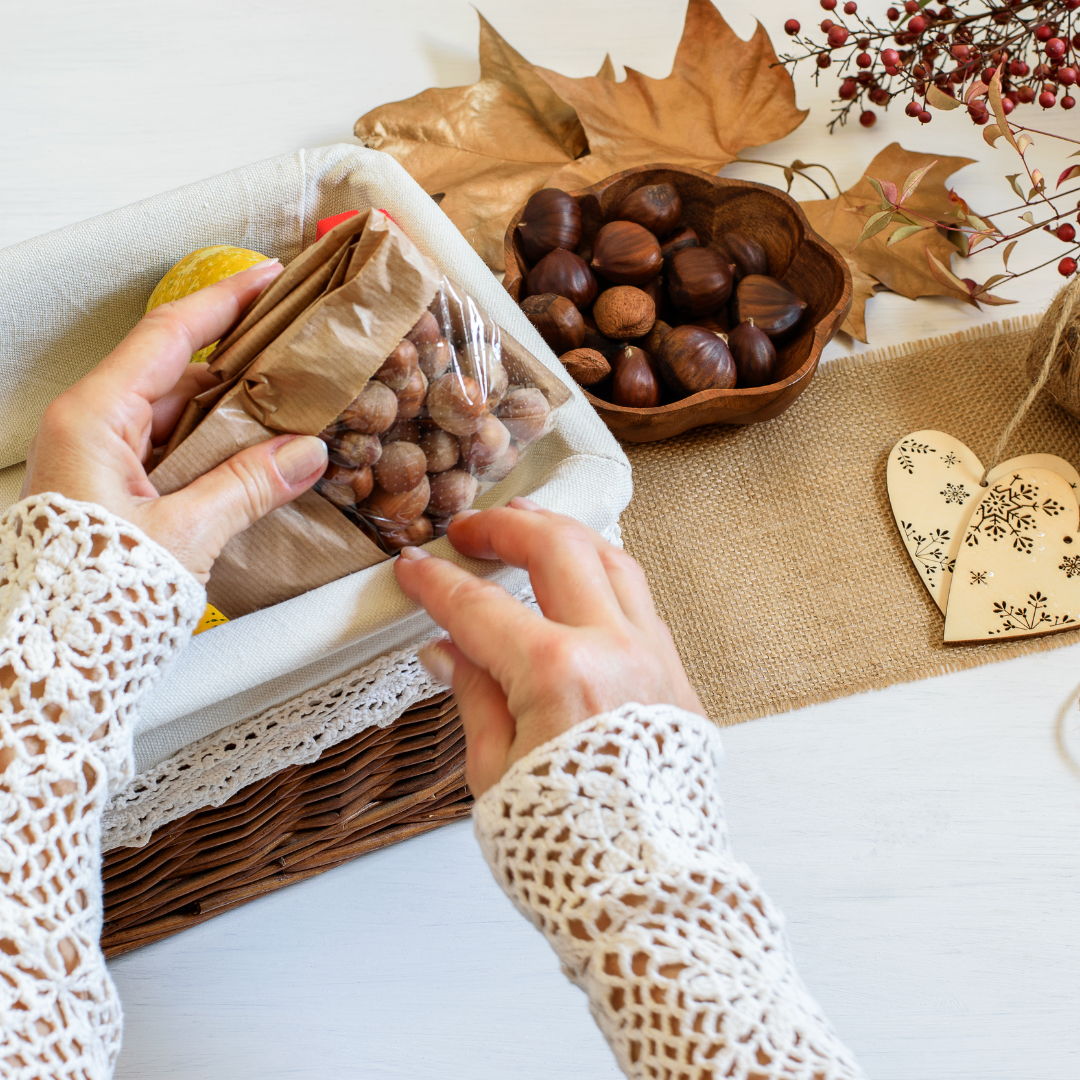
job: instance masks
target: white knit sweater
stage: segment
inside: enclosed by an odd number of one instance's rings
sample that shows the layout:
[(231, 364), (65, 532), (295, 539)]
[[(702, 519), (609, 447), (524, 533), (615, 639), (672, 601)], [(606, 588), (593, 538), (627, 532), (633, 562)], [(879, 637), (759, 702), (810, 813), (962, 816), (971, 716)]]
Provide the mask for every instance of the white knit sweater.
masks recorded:
[[(674, 708), (629, 705), (574, 728), (520, 760), (475, 806), (476, 833), (496, 878), (519, 909), (548, 937), (571, 979), (587, 991), (593, 1014), (627, 1075), (654, 1080), (841, 1080), (863, 1075), (798, 980), (777, 913), (747, 870), (730, 853), (716, 788), (720, 743), (712, 724)], [(188, 638), (204, 606), (204, 590), (171, 555), (136, 529), (98, 507), (42, 494), (17, 503), (0, 520), (0, 1074), (25, 1080), (97, 1080), (111, 1076), (121, 1041), (121, 1008), (98, 944), (102, 921), (100, 821), (106, 798), (131, 776), (131, 722), (139, 702)]]

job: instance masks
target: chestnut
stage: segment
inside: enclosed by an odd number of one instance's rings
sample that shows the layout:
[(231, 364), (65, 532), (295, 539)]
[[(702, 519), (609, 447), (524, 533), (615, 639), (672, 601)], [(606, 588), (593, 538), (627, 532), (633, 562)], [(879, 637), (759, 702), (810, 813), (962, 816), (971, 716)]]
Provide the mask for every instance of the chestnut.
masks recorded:
[(394, 349), (375, 373), (373, 377), (395, 391), (401, 390), (407, 385), (418, 365), (417, 346), (406, 337)]
[(646, 282), (658, 273), (663, 263), (659, 243), (651, 232), (639, 224), (629, 221), (611, 221), (600, 229), (595, 238), (593, 248), (592, 269), (614, 284), (633, 285)]
[(687, 247), (694, 247), (699, 246), (699, 240), (696, 231), (688, 226), (684, 226), (663, 241), (661, 245), (661, 255), (666, 262), (675, 252)]
[(661, 400), (661, 390), (649, 356), (643, 349), (635, 346), (626, 346), (615, 357), (612, 399), (616, 405), (632, 408), (652, 408), (658, 406)]
[(668, 265), (667, 277), (669, 296), (676, 307), (691, 315), (702, 315), (714, 311), (727, 301), (731, 293), (733, 281), (730, 266), (713, 250), (700, 247), (687, 247), (678, 251), (672, 256)]
[(728, 335), (728, 346), (736, 367), (738, 386), (743, 387), (757, 387), (766, 385), (773, 381), (776, 362), (776, 351), (771, 340), (755, 323), (753, 317), (738, 324)]
[(581, 347), (584, 338), (585, 326), (580, 313), (572, 301), (565, 297), (552, 293), (545, 293), (530, 296), (520, 304), (522, 311), (556, 355)]
[(585, 316), (585, 336), (582, 344), (583, 348), (598, 352), (608, 360), (622, 347), (622, 343), (611, 339), (600, 332), (591, 316)]
[(580, 308), (589, 305), (597, 296), (598, 286), (595, 278), (585, 261), (568, 249), (557, 248), (546, 255), (534, 265), (527, 278), (528, 291), (530, 295), (553, 293), (567, 298)]
[(545, 188), (534, 193), (527, 202), (517, 229), (523, 252), (530, 262), (536, 262), (549, 252), (557, 248), (572, 250), (580, 240), (582, 228), (580, 208), (575, 200), (564, 191), (554, 188)]
[(359, 394), (340, 416), (340, 421), (347, 427), (355, 431), (368, 434), (376, 434), (389, 430), (398, 413), (398, 398), (390, 387), (377, 380), (369, 380)]
[(672, 328), (669, 324), (661, 320), (657, 319), (647, 335), (637, 343), (651, 356), (656, 357), (659, 353), (661, 343), (666, 334), (670, 332)]
[(753, 319), (755, 324), (770, 337), (781, 336), (798, 324), (807, 308), (807, 303), (778, 281), (770, 277), (762, 275), (748, 275), (739, 282), (736, 292), (735, 306), (739, 322)]
[(741, 233), (733, 231), (723, 234), (713, 245), (724, 260), (736, 266), (735, 277), (738, 280), (748, 275), (763, 275), (768, 273), (768, 263), (766, 253), (759, 243)]
[(639, 224), (658, 237), (663, 237), (672, 231), (677, 225), (682, 213), (681, 201), (678, 193), (672, 185), (665, 183), (642, 186), (626, 197), (611, 216), (616, 220), (625, 220)]
[(618, 339), (635, 338), (647, 334), (655, 321), (656, 306), (652, 298), (641, 289), (631, 286), (617, 286), (603, 291), (595, 302), (592, 314), (599, 330), (609, 338)]
[(736, 368), (730, 352), (722, 337), (708, 330), (692, 325), (684, 325), (673, 329), (663, 338), (658, 359), (662, 376), (672, 389), (687, 395), (710, 389), (730, 389), (736, 385)]

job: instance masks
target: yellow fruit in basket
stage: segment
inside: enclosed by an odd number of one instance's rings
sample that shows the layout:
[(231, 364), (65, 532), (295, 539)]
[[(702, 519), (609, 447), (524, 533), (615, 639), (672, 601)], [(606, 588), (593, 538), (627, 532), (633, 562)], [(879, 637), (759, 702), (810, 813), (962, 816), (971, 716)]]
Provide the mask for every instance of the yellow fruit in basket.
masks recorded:
[[(155, 287), (147, 303), (146, 313), (163, 304), (176, 300), (249, 268), (268, 257), (257, 252), (233, 246), (219, 245), (196, 250), (183, 258), (170, 269)], [(192, 362), (204, 362), (216, 346), (216, 341), (192, 355)]]

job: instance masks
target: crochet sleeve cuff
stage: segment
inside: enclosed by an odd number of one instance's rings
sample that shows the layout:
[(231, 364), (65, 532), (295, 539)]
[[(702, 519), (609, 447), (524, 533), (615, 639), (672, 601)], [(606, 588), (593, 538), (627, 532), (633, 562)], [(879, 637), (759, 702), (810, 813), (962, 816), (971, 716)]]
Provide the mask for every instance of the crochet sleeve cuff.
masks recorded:
[(717, 727), (707, 720), (673, 707), (628, 705), (578, 725), (519, 760), (473, 809), (476, 835), (497, 881), (521, 912), (550, 940), (569, 978), (587, 993), (593, 1015), (629, 1077), (850, 1080), (864, 1076), (800, 981), (783, 930), (783, 920), (748, 869), (731, 854), (718, 790), (721, 747)]

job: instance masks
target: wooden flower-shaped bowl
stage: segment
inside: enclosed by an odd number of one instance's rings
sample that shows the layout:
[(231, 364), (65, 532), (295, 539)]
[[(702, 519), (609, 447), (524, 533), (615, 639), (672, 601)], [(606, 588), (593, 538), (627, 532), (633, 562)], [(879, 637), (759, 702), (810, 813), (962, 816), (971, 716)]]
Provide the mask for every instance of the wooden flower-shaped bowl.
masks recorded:
[[(590, 250), (594, 236), (629, 193), (642, 186), (668, 182), (678, 190), (683, 208), (683, 222), (695, 229), (703, 246), (729, 231), (737, 231), (758, 241), (766, 251), (770, 275), (783, 282), (809, 305), (792, 337), (776, 343), (778, 380), (762, 387), (704, 391), (650, 408), (627, 408), (602, 398), (602, 386), (583, 392), (617, 438), (637, 443), (665, 439), (695, 427), (712, 424), (748, 424), (772, 419), (789, 407), (810, 382), (824, 346), (839, 330), (851, 307), (852, 283), (845, 259), (811, 228), (799, 205), (785, 193), (767, 185), (717, 176), (687, 167), (660, 164), (637, 167), (614, 175), (582, 191), (569, 192), (581, 206), (583, 233), (578, 252)], [(505, 236), (505, 288), (517, 303), (526, 297), (525, 279), (531, 267), (520, 247), (517, 228), (524, 207), (512, 218)]]

